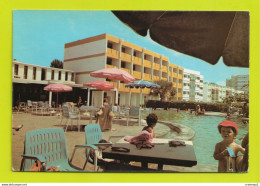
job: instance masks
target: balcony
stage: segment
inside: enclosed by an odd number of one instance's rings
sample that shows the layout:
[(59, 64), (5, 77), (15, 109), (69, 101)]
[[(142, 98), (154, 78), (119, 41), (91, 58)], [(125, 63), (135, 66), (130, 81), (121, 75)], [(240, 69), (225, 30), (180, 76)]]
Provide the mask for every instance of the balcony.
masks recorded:
[(147, 60), (144, 60), (144, 66), (150, 68), (152, 68), (152, 62)]
[(107, 81), (106, 82), (111, 84), (115, 87), (113, 88), (117, 88), (117, 82)]
[(164, 77), (162, 77), (161, 80), (167, 81), (168, 79)]
[(107, 56), (113, 58), (119, 59), (119, 51), (113, 49), (107, 48)]
[(123, 53), (122, 51), (121, 56), (121, 60), (128, 61), (126, 62), (131, 62), (131, 55), (127, 54), (128, 53)]
[(136, 79), (141, 79), (141, 72), (135, 71), (133, 71), (133, 77)]
[(143, 88), (142, 93), (145, 94), (150, 94), (150, 89), (148, 88)]
[(143, 73), (143, 80), (148, 81), (152, 81), (151, 76), (151, 74)]
[(155, 75), (153, 75), (153, 81), (159, 81), (160, 79), (160, 77)]
[(122, 68), (120, 69), (123, 70), (129, 73), (130, 74), (131, 74), (131, 70), (130, 69)]
[(177, 88), (177, 83), (176, 82), (172, 82), (174, 88)]
[(153, 65), (153, 69), (160, 71), (160, 64), (154, 63)]
[(130, 88), (128, 87), (129, 88), (125, 87), (126, 83), (120, 83), (120, 89), (119, 87), (118, 91), (125, 92), (130, 92)]
[(166, 66), (162, 66), (162, 71), (167, 73), (168, 71), (168, 67)]
[(183, 78), (182, 74), (179, 74), (178, 77), (178, 79), (182, 79)]
[(108, 65), (107, 63), (106, 68), (117, 68), (119, 67), (112, 65)]
[(182, 84), (178, 84), (178, 88), (182, 89), (180, 88), (182, 88)]
[(181, 98), (182, 97), (182, 93), (178, 93), (178, 98)]
[(131, 91), (133, 93), (141, 93), (141, 88), (132, 88)]
[(142, 59), (138, 57), (135, 57), (134, 55), (133, 60), (133, 64), (140, 65), (142, 65)]
[(172, 77), (177, 78), (177, 73), (173, 72)]

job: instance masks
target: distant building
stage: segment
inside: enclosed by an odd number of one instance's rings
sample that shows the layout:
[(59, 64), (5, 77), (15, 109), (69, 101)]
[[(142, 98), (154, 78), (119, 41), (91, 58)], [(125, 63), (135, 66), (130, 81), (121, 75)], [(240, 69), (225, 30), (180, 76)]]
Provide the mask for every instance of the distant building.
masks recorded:
[(203, 76), (199, 74), (201, 73), (199, 71), (195, 71), (187, 69), (184, 69), (183, 72), (183, 101), (194, 101), (199, 102), (203, 101)]
[(249, 76), (248, 74), (246, 75), (232, 75), (230, 79), (226, 79), (226, 86), (231, 87), (232, 87), (236, 90), (241, 91), (243, 91), (247, 93), (249, 92), (249, 85), (248, 87), (249, 81)]
[(219, 102), (223, 102), (226, 97), (241, 93), (244, 93), (244, 91), (238, 90), (233, 89), (235, 88), (224, 86), (218, 85), (214, 83), (206, 83), (205, 81), (203, 88), (203, 102), (209, 102), (214, 103)]

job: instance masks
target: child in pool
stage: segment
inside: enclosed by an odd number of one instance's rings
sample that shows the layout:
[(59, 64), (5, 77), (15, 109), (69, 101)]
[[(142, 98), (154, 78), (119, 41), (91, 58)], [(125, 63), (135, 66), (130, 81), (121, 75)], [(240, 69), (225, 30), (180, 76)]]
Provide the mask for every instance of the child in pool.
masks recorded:
[(234, 142), (234, 140), (238, 132), (237, 124), (235, 122), (231, 122), (231, 121), (226, 120), (222, 122), (218, 125), (219, 134), (220, 133), (223, 139), (224, 140), (216, 144), (215, 149), (214, 156), (213, 154), (214, 159), (219, 161), (218, 166), (218, 172), (227, 172), (227, 166), (228, 158), (230, 158), (229, 155), (227, 148), (227, 147), (231, 147), (233, 150), (235, 155), (237, 155), (239, 151), (243, 153), (245, 152), (245, 149), (239, 145)]
[(141, 130), (143, 131), (145, 130), (152, 134), (153, 139), (155, 136), (154, 130), (153, 129), (156, 125), (158, 118), (156, 114), (152, 113), (150, 114), (146, 117), (147, 126), (146, 126)]

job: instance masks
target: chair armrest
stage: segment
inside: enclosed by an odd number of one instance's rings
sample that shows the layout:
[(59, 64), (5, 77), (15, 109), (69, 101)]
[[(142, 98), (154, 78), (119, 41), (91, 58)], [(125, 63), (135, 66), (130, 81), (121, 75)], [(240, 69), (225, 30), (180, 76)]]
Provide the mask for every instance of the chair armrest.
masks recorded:
[(34, 159), (38, 160), (42, 163), (43, 163), (47, 160), (46, 159), (44, 156), (40, 155), (27, 155), (25, 154), (21, 156), (25, 159)]
[(42, 163), (43, 167), (44, 170), (46, 165), (45, 161), (46, 163), (46, 158), (44, 156), (40, 155), (27, 155), (26, 154), (22, 155), (23, 158), (22, 159), (20, 167), (20, 171), (24, 171), (25, 160), (27, 159), (31, 159), (38, 160)]
[(75, 148), (90, 148), (94, 150), (98, 150), (98, 148), (94, 145), (75, 145), (74, 149)]

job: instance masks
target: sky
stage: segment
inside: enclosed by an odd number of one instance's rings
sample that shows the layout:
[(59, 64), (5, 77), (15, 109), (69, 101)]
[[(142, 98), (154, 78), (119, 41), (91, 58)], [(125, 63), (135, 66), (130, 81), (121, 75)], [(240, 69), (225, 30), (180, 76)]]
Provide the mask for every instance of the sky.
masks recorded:
[(200, 74), (204, 76), (204, 82), (209, 82), (221, 85), (225, 85), (226, 79), (230, 78), (232, 75), (241, 74), (249, 74), (249, 68), (229, 67), (224, 64), (221, 57), (217, 65), (212, 65), (204, 61), (175, 51), (167, 48), (151, 40), (149, 36), (144, 37), (139, 35), (123, 23), (110, 11), (102, 11), (92, 10), (88, 11), (54, 10), (15, 10), (13, 13), (13, 59), (25, 63), (49, 67), (52, 60), (55, 59), (63, 60), (64, 54), (64, 44), (74, 41), (106, 33), (114, 36), (162, 55), (168, 57), (170, 62), (190, 70), (200, 71)]

